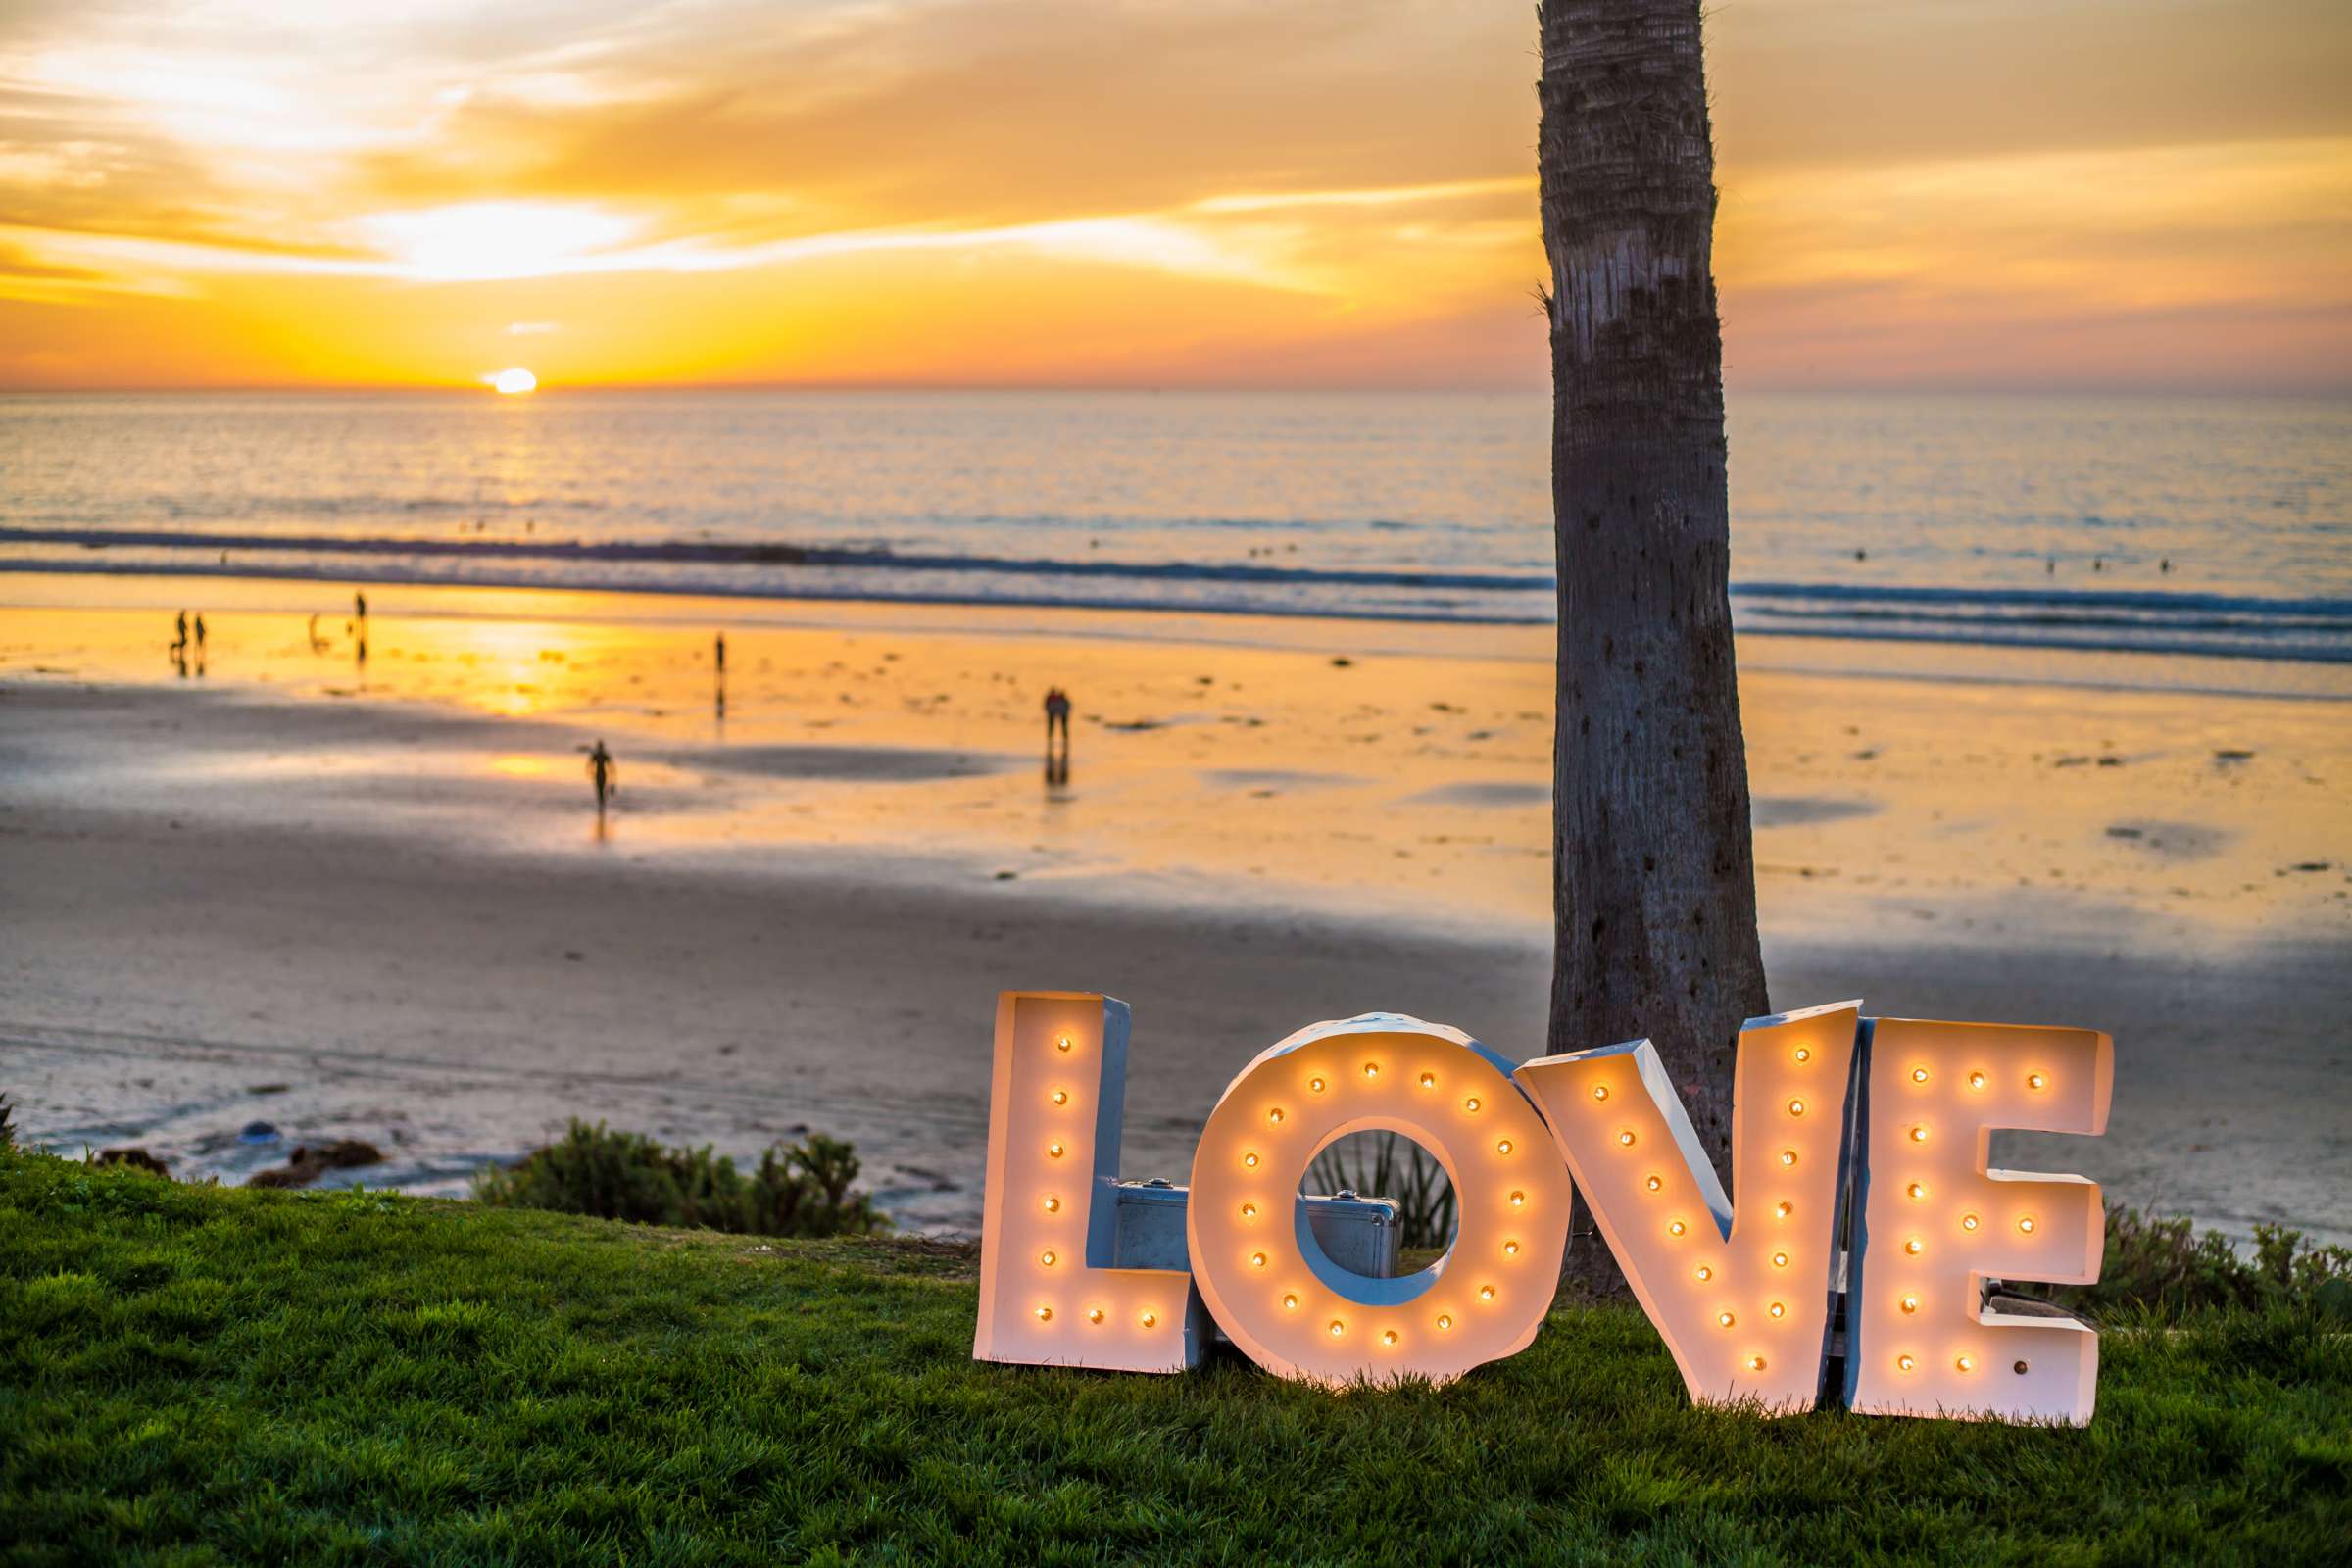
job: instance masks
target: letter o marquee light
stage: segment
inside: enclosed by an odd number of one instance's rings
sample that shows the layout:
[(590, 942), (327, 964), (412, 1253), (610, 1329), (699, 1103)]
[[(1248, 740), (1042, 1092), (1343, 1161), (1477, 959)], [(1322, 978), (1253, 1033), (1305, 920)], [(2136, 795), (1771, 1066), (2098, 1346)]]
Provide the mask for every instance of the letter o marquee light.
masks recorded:
[[(1187, 1227), (1196, 1287), (1227, 1336), (1252, 1359), (1276, 1374), (1335, 1386), (1416, 1377), (1442, 1383), (1530, 1345), (1552, 1301), (1566, 1245), (1571, 1186), (1543, 1118), (1510, 1077), (1510, 1063), (1460, 1031), (1394, 1014), (1371, 1014), (1302, 1029), (1258, 1055), (1230, 1085), (1209, 1117), (1195, 1154)], [(1444, 1257), (1416, 1274), (1371, 1279), (1333, 1265), (1312, 1237), (1298, 1192), (1311, 1162), (1331, 1142), (1371, 1130), (1414, 1139), (1437, 1158), (1453, 1184), (1459, 1226)]]

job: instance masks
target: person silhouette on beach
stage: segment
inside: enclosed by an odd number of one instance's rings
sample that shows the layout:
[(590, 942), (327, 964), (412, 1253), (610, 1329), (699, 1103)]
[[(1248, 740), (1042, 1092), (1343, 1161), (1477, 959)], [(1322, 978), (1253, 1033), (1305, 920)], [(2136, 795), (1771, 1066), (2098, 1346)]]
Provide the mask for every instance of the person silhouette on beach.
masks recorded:
[(201, 611), (194, 615), (193, 632), (195, 647), (200, 660), (205, 648), (207, 637), (206, 625)]
[[(1047, 784), (1052, 785), (1067, 785), (1069, 773), (1069, 720), (1072, 700), (1056, 685), (1049, 689), (1044, 702), (1046, 716), (1046, 757)], [(1054, 743), (1057, 727), (1061, 744), (1057, 753)]]
[(606, 812), (608, 796), (616, 792), (616, 765), (601, 737), (596, 742), (588, 757), (587, 769), (594, 786), (599, 818)]
[(726, 643), (723, 631), (714, 635), (713, 651), (714, 666), (714, 712), (716, 717), (723, 720), (726, 707)]
[(189, 638), (189, 621), (188, 612), (183, 610), (178, 614), (175, 625), (175, 635), (172, 650), (174, 656), (183, 653), (187, 646)]
[(368, 615), (368, 608), (364, 592), (355, 592), (354, 598), (355, 610), (355, 616), (364, 628)]

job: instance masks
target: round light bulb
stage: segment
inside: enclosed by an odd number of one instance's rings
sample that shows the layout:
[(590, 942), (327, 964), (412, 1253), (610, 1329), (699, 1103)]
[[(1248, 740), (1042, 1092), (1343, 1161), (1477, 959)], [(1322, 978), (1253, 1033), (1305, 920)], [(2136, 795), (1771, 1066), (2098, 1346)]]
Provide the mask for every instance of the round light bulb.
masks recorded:
[(1514, 1240), (1504, 1242), (1502, 1250), (1506, 1256), (1516, 1256), (1520, 1250), (1520, 1243)]
[(1923, 1183), (1913, 1182), (1906, 1187), (1906, 1194), (1914, 1201), (1924, 1200), (1926, 1194), (1926, 1189)]
[(1793, 1211), (1793, 1204), (1786, 1200), (1782, 1200), (1776, 1204), (1776, 1210), (1777, 1216), (1784, 1219), (1791, 1215)]
[(1067, 1091), (1056, 1089), (1052, 1096), (1052, 1102), (1056, 1105), (1067, 1104), (1068, 1097)]
[(1058, 1142), (1054, 1142), (1049, 1144), (1047, 1152), (1051, 1157), (1055, 1158), (1063, 1157), (1064, 1146)]
[(1040, 1260), (1044, 1266), (1051, 1267), (1056, 1263), (1057, 1259), (1056, 1253), (1049, 1250), (1041, 1253)]
[(1652, 1193), (1662, 1190), (1662, 1178), (1655, 1174), (1650, 1174), (1645, 1180), (1645, 1188)]
[(1793, 1099), (1788, 1102), (1788, 1113), (1792, 1116), (1802, 1116), (1805, 1111), (1805, 1102), (1800, 1099)]
[(1309, 1080), (1310, 1092), (1321, 1093), (1326, 1089), (1327, 1085), (1325, 1078), (1318, 1076)]
[(1058, 1197), (1049, 1196), (1043, 1200), (1043, 1206), (1048, 1213), (1058, 1212), (1061, 1205)]
[(1362, 1072), (1363, 1077), (1368, 1080), (1377, 1078), (1380, 1070), (1377, 1063), (1367, 1062), (1363, 1065)]
[(1328, 1331), (1331, 1336), (1336, 1339), (1344, 1336), (1345, 1326), (1343, 1321), (1334, 1319), (1329, 1325)]
[(1299, 1304), (1298, 1297), (1294, 1294), (1287, 1294), (1282, 1298), (1284, 1307), (1289, 1310), (1297, 1310)]
[(1425, 1090), (1433, 1089), (1437, 1081), (1434, 1073), (1424, 1072), (1419, 1076), (1419, 1086)]
[(1924, 1124), (1916, 1124), (1909, 1131), (1909, 1139), (1915, 1143), (1923, 1143), (1927, 1141), (1929, 1135), (1928, 1130)]
[(2019, 1218), (2018, 1227), (2021, 1233), (2032, 1234), (2035, 1227), (2035, 1221), (2031, 1216)]
[(1514, 1147), (1512, 1141), (1508, 1139), (1498, 1140), (1495, 1147), (1498, 1154), (1508, 1156), (1512, 1152)]
[(1719, 1312), (1717, 1320), (1720, 1326), (1727, 1329), (1735, 1325), (1735, 1315), (1729, 1311)]
[(1904, 1246), (1905, 1252), (1910, 1255), (1918, 1255), (1924, 1251), (1924, 1245), (1919, 1238), (1914, 1237), (1907, 1240)]
[(1684, 1221), (1677, 1219), (1670, 1222), (1667, 1228), (1670, 1235), (1679, 1237), (1685, 1234), (1687, 1228)]
[(1785, 1251), (1775, 1251), (1770, 1258), (1774, 1266), (1784, 1268), (1788, 1266), (1788, 1254)]
[(1981, 1091), (1986, 1086), (1986, 1075), (1981, 1071), (1972, 1071), (1968, 1076), (1967, 1083), (1972, 1090)]
[(1913, 1082), (1923, 1084), (1929, 1080), (1929, 1070), (1923, 1066), (1917, 1066), (1912, 1069), (1911, 1076)]
[(1394, 1330), (1386, 1330), (1382, 1336), (1382, 1341), (1385, 1346), (1393, 1347), (1398, 1343), (1399, 1335)]
[(1146, 1310), (1140, 1314), (1140, 1321), (1142, 1326), (1148, 1329), (1156, 1326), (1157, 1320), (1156, 1313), (1151, 1310)]
[(1515, 1191), (1509, 1195), (1509, 1201), (1512, 1207), (1524, 1207), (1525, 1196), (1523, 1192)]
[(1760, 1372), (1764, 1370), (1766, 1366), (1765, 1358), (1760, 1355), (1751, 1355), (1748, 1360), (1748, 1366), (1751, 1371)]
[(1250, 1255), (1251, 1266), (1263, 1269), (1268, 1261), (1267, 1254), (1262, 1251), (1257, 1251)]
[(1464, 1101), (1464, 1109), (1471, 1113), (1479, 1112), (1482, 1102), (1478, 1097), (1470, 1097)]
[(1632, 1147), (1637, 1141), (1636, 1135), (1631, 1129), (1621, 1131), (1617, 1138), (1621, 1147)]
[(1609, 1097), (1609, 1088), (1605, 1085), (1595, 1085), (1592, 1091), (1592, 1099), (1596, 1102), (1605, 1102)]
[(1278, 1125), (1285, 1120), (1285, 1111), (1279, 1107), (1270, 1108), (1267, 1114), (1267, 1120), (1270, 1125)]
[(1901, 1298), (1899, 1302), (1900, 1310), (1907, 1315), (1916, 1314), (1920, 1306), (1920, 1301), (1917, 1296), (1907, 1294)]
[(1961, 1354), (1956, 1359), (1955, 1363), (1957, 1370), (1964, 1373), (1973, 1372), (1975, 1365), (1973, 1357), (1967, 1354)]
[(1786, 1309), (1784, 1303), (1775, 1300), (1768, 1307), (1769, 1315), (1776, 1319), (1782, 1318), (1785, 1314)]
[(2047, 1081), (2043, 1074), (2036, 1072), (2029, 1075), (2027, 1081), (2030, 1088), (2037, 1091), (2045, 1087)]
[(1039, 1306), (1036, 1310), (1036, 1315), (1040, 1321), (1050, 1321), (1054, 1313), (1050, 1306)]
[(1712, 1271), (1709, 1266), (1702, 1264), (1693, 1269), (1695, 1277), (1701, 1281), (1711, 1280)]
[(1971, 1213), (1963, 1216), (1961, 1222), (1962, 1228), (1967, 1231), (1974, 1232), (1979, 1228), (1980, 1223), (1978, 1215)]
[(1453, 1325), (1453, 1321), (1450, 1315), (1442, 1313), (1436, 1319), (1437, 1327), (1442, 1331), (1448, 1331)]
[(1103, 1320), (1104, 1314), (1102, 1309), (1099, 1307), (1089, 1309), (1088, 1318), (1091, 1323), (1099, 1324)]
[(1242, 1217), (1246, 1220), (1253, 1220), (1257, 1214), (1257, 1206), (1252, 1202), (1245, 1202), (1241, 1207)]
[(1916, 1365), (1916, 1359), (1911, 1354), (1902, 1354), (1897, 1357), (1897, 1363), (1898, 1369), (1906, 1373), (1912, 1371)]
[(1245, 1167), (1254, 1169), (1259, 1163), (1259, 1155), (1253, 1152), (1244, 1154), (1243, 1161)]
[(1797, 1161), (1797, 1152), (1792, 1149), (1785, 1149), (1779, 1156), (1779, 1162), (1785, 1167), (1792, 1167)]
[(1801, 1064), (1809, 1061), (1812, 1054), (1809, 1047), (1799, 1046), (1793, 1052), (1794, 1060)]
[(1075, 1044), (1073, 1038), (1066, 1033), (1057, 1037), (1055, 1043), (1057, 1050), (1063, 1053), (1071, 1052)]
[(1490, 1285), (1481, 1286), (1478, 1294), (1481, 1300), (1492, 1301), (1495, 1294), (1494, 1287)]

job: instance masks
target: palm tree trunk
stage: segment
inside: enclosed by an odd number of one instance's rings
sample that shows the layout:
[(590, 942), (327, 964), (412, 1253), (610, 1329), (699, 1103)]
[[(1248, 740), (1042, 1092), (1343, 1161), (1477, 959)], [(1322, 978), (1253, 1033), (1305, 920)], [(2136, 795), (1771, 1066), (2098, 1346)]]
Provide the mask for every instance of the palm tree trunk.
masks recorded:
[[(1543, 0), (1540, 162), (1543, 232), (1553, 277), (1548, 306), (1554, 387), (1553, 486), (1559, 603), (1554, 830), (1555, 952), (1548, 1047), (1554, 1054), (1643, 1036), (1652, 1038), (1720, 1171), (1728, 1160), (1734, 1044), (1741, 1021), (1769, 1010), (1757, 934), (1748, 793), (1728, 599), (1729, 525), (1720, 326), (1710, 261), (1715, 199), (1698, 0)], [(1570, 1277), (1598, 1288), (1618, 1280), (1605, 1247), (1571, 1243)], [(1578, 1236), (1592, 1231), (1579, 1201)]]

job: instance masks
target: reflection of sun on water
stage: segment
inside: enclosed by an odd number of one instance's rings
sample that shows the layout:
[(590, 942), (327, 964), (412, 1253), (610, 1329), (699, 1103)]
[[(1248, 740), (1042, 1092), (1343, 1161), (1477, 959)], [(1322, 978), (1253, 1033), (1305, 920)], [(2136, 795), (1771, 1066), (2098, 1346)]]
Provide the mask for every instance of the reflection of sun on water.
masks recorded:
[(484, 379), (500, 393), (507, 395), (518, 395), (534, 391), (539, 383), (531, 370), (518, 367), (513, 367), (496, 372)]

